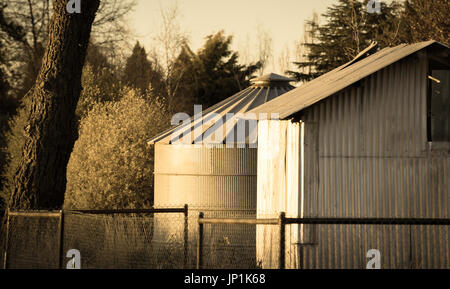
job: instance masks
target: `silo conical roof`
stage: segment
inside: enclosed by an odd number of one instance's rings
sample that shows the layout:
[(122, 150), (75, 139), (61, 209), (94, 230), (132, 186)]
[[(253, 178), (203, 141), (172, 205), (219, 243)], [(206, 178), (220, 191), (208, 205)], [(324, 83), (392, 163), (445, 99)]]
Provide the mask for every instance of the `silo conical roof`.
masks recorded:
[[(188, 144), (200, 144), (211, 143), (218, 144), (233, 143), (247, 144), (256, 138), (256, 127), (247, 124), (243, 126), (240, 125), (250, 121), (238, 118), (249, 111), (291, 90), (295, 87), (289, 84), (294, 79), (272, 73), (251, 80), (251, 85), (247, 88), (214, 105), (209, 108), (202, 111), (201, 115), (196, 115), (189, 120), (154, 137), (147, 142), (150, 144), (160, 143), (165, 144), (173, 144), (177, 143)], [(245, 126), (245, 133), (237, 133)]]

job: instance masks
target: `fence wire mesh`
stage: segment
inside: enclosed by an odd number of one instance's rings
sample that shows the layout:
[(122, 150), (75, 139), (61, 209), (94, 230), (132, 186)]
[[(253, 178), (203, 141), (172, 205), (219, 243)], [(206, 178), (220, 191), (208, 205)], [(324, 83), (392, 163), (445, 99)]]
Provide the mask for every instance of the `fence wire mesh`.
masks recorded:
[(257, 268), (255, 239), (256, 235), (255, 225), (237, 224), (232, 226), (224, 224), (208, 224), (204, 226), (203, 239), (204, 237), (203, 248), (204, 268), (215, 269), (252, 269)]
[(9, 216), (8, 247), (7, 246), (8, 268), (14, 269), (18, 268), (41, 269), (54, 269), (58, 268), (59, 253), (58, 248), (58, 231), (59, 217), (44, 217)]
[(60, 237), (60, 216), (49, 217), (44, 214), (31, 216), (26, 214), (9, 216), (6, 254), (4, 262), (6, 268), (65, 268), (69, 259), (64, 254), (73, 248), (80, 252), (81, 268), (88, 269), (130, 269), (153, 268), (157, 269), (186, 268), (191, 268), (195, 266), (195, 244), (193, 238), (189, 239), (189, 223), (196, 222), (193, 218), (185, 218), (184, 213), (138, 213), (116, 214), (93, 214), (65, 211), (62, 218), (62, 241)]
[[(249, 224), (203, 224), (203, 242), (202, 246), (203, 268), (214, 269), (254, 269), (259, 268), (256, 258), (256, 226)], [(204, 218), (228, 218), (255, 219), (254, 211), (228, 212), (213, 212), (209, 211), (204, 214)], [(194, 231), (198, 232), (198, 228)]]
[(153, 265), (153, 260), (149, 259), (152, 248), (153, 228), (154, 230), (153, 217), (149, 216), (127, 215), (128, 216), (116, 215), (100, 215), (70, 214), (64, 216), (64, 253), (73, 248), (79, 250), (81, 255), (81, 268), (103, 268), (107, 269), (114, 268), (140, 268)]

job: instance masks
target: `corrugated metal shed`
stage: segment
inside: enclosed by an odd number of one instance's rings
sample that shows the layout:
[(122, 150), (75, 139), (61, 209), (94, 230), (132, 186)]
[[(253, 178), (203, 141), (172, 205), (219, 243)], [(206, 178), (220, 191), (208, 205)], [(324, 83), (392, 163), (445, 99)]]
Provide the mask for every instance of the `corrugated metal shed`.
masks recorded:
[[(287, 106), (273, 105), (275, 100), (251, 112), (281, 113), (280, 117), (288, 120), (260, 121), (258, 159), (258, 216), (275, 215), (279, 211), (306, 217), (399, 218), (450, 218), (450, 190), (448, 178), (450, 167), (449, 142), (438, 144), (427, 139), (429, 71), (433, 61), (438, 60), (448, 63), (448, 47), (431, 41), (411, 45), (388, 48), (368, 57), (358, 59), (282, 96)], [(450, 268), (450, 226), (400, 225), (308, 225), (303, 232), (291, 225), (286, 231), (286, 266), (290, 268), (365, 268), (367, 261), (366, 252), (372, 248), (381, 251), (381, 268)], [(257, 236), (259, 255), (276, 247), (267, 244), (270, 237), (280, 233), (266, 229)], [(272, 256), (264, 262), (270, 267), (276, 266), (277, 256)], [(274, 159), (265, 160), (264, 152), (274, 155)], [(301, 114), (296, 115), (295, 121), (288, 117), (301, 110)], [(298, 204), (298, 208), (291, 207), (291, 203)], [(293, 197), (299, 199), (292, 202)]]
[(257, 115), (261, 113), (280, 113), (279, 118), (284, 119), (301, 110), (328, 97), (366, 77), (412, 54), (427, 47), (434, 45), (439, 45), (448, 48), (447, 46), (435, 41), (428, 41), (408, 45), (404, 44), (395, 47), (382, 49), (381, 51), (364, 58), (358, 57), (351, 61), (289, 92), (278, 98), (261, 105), (256, 108), (249, 111), (249, 113), (253, 113)]
[[(157, 143), (172, 144), (172, 140), (176, 139), (185, 144), (201, 144), (204, 139), (210, 139), (216, 143), (225, 143), (229, 139), (237, 139), (235, 138), (230, 138), (230, 133), (237, 131), (238, 116), (251, 110), (295, 88), (295, 87), (289, 84), (294, 79), (271, 73), (252, 80), (252, 85), (217, 104), (203, 111), (201, 117), (197, 118), (191, 118), (191, 122), (187, 124), (182, 124), (166, 131), (148, 140), (149, 144)], [(250, 130), (246, 129), (245, 136), (245, 143), (249, 144), (249, 136), (253, 136), (250, 141), (255, 140), (256, 132), (256, 126)], [(222, 126), (215, 125), (218, 121), (222, 121)], [(227, 117), (227, 114), (234, 114), (231, 116)], [(217, 134), (218, 130), (222, 132)]]

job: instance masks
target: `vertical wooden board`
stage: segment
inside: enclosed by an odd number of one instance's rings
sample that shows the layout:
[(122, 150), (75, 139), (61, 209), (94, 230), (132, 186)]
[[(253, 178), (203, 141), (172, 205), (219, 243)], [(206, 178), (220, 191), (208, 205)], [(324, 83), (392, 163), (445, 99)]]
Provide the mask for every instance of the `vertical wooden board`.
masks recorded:
[[(286, 211), (286, 217), (293, 217), (291, 218), (301, 217), (301, 207), (303, 191), (301, 184), (302, 180), (301, 178), (302, 174), (301, 165), (300, 147), (302, 147), (302, 134), (300, 130), (302, 124), (289, 122), (287, 130), (286, 161)], [(302, 225), (294, 224), (286, 226), (286, 242), (285, 246), (286, 250), (286, 268), (298, 268), (299, 260), (299, 255), (298, 246), (299, 248), (301, 230)]]
[[(264, 218), (277, 216), (279, 212), (286, 212), (287, 217), (298, 217), (313, 216), (317, 208), (318, 164), (318, 135), (317, 124), (294, 123), (290, 121), (260, 121), (258, 135), (258, 179), (257, 214), (258, 218)], [(298, 268), (302, 262), (299, 249), (302, 244), (310, 244), (315, 242), (315, 226), (291, 224), (286, 227), (286, 268)], [(258, 226), (257, 233), (257, 251), (258, 259), (262, 260), (263, 268), (276, 268), (278, 263), (278, 242), (279, 238), (277, 229), (269, 226)]]
[(287, 133), (286, 160), (286, 202), (285, 206), (286, 210), (286, 217), (293, 217), (293, 218), (301, 216), (301, 211), (300, 207), (301, 203), (301, 196), (303, 192), (300, 184), (302, 171), (300, 169), (301, 166), (300, 161), (301, 160), (300, 153), (300, 145), (301, 141), (300, 136), (301, 136), (299, 123), (289, 123)]
[[(257, 218), (277, 217), (278, 213), (285, 210), (286, 170), (286, 140), (287, 128), (289, 121), (283, 121), (261, 120), (258, 124), (258, 159), (257, 170), (258, 174), (257, 183)], [(279, 229), (275, 226), (257, 225), (257, 260), (260, 261), (263, 268), (277, 268), (278, 264), (278, 251)]]
[[(319, 158), (318, 125), (314, 123), (294, 123), (290, 121), (264, 121), (259, 122), (258, 139), (258, 150), (257, 213), (258, 218), (276, 217), (279, 212), (286, 212), (286, 217), (312, 217), (317, 216), (318, 208), (318, 162)], [(312, 225), (301, 225), (294, 224), (286, 226), (286, 268), (299, 268), (302, 262), (300, 246), (316, 244), (318, 240), (316, 226)], [(257, 233), (257, 255), (264, 268), (276, 268), (278, 264), (278, 229), (270, 226), (258, 226)]]
[[(319, 207), (319, 138), (319, 127), (318, 123), (308, 122), (303, 124), (302, 131), (303, 135), (302, 139), (303, 163), (303, 186), (302, 188), (304, 192), (302, 206), (302, 217), (318, 217)], [(305, 225), (301, 237), (302, 243), (307, 244), (315, 244), (318, 240), (317, 229), (317, 225)]]

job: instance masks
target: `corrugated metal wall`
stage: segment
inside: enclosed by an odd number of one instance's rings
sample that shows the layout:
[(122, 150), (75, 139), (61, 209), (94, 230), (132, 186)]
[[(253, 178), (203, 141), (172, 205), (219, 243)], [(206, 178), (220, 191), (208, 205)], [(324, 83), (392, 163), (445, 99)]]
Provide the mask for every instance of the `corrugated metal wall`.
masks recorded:
[[(449, 148), (438, 150), (430, 149), (427, 139), (427, 72), (428, 66), (425, 52), (421, 52), (395, 63), (360, 81), (359, 85), (354, 85), (304, 110), (302, 118), (306, 126), (315, 126), (318, 132), (317, 145), (305, 149), (305, 193), (304, 216), (321, 217), (450, 218), (449, 163)], [(330, 226), (320, 225), (317, 229), (317, 243), (313, 245), (302, 245), (298, 251), (301, 268), (365, 268), (368, 259), (365, 255), (369, 249), (380, 249), (383, 268), (450, 268), (449, 226), (392, 226), (342, 225)]]
[[(353, 86), (305, 110), (303, 121), (318, 124), (319, 140), (318, 170), (309, 171), (307, 166), (304, 171), (318, 173), (317, 177), (310, 175), (312, 179), (318, 179), (317, 195), (307, 195), (306, 215), (322, 217), (446, 218), (450, 218), (449, 163), (448, 149), (434, 151), (428, 148), (427, 137), (427, 74), (428, 66), (425, 54), (421, 53), (397, 62), (361, 81), (360, 86)], [(305, 246), (302, 256), (304, 268), (363, 268), (367, 262), (365, 254), (371, 248), (380, 249), (383, 268), (450, 268), (449, 231), (447, 226), (320, 226), (317, 245)]]
[(204, 146), (188, 145), (175, 145), (155, 144), (155, 193), (154, 198), (155, 206), (169, 206), (188, 204), (191, 209), (209, 209), (251, 210), (256, 211), (256, 184), (257, 148), (208, 148)]
[(427, 83), (427, 68), (426, 59), (411, 57), (390, 66), (362, 81), (360, 87), (351, 87), (306, 110), (303, 119), (307, 123), (313, 122), (319, 124), (319, 150), (320, 198), (317, 205), (317, 212), (311, 211), (312, 214), (331, 216), (364, 217), (450, 217), (450, 206), (449, 189), (447, 181), (449, 174), (448, 149), (437, 151), (429, 150), (427, 142), (427, 110), (426, 105)]

